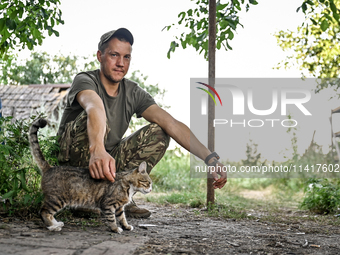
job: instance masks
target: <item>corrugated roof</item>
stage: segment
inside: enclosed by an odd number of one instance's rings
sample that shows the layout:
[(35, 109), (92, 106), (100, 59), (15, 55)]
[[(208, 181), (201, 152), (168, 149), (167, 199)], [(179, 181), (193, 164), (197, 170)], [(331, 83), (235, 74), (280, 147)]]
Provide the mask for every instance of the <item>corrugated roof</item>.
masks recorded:
[(0, 85), (0, 97), (2, 101), (2, 116), (12, 116), (16, 119), (28, 119), (32, 115), (37, 113), (43, 111), (49, 116), (54, 113), (58, 110), (58, 106), (63, 106), (66, 101), (66, 96), (68, 92), (68, 88), (72, 85), (70, 84), (50, 84), (46, 85)]

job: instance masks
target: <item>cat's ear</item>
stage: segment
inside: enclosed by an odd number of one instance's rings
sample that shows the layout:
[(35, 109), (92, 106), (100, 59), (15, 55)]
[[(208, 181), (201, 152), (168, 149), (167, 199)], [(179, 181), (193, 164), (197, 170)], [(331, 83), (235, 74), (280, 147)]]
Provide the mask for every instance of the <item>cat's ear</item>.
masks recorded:
[(147, 169), (147, 165), (145, 161), (143, 161), (139, 166), (139, 167), (138, 171), (142, 174), (145, 174)]

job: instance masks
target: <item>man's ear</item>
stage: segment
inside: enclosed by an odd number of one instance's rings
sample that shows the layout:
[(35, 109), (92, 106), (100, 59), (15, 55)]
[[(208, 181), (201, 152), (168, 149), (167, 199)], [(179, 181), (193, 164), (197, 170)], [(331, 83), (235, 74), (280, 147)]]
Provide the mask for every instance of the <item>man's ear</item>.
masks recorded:
[(102, 62), (102, 58), (100, 57), (102, 57), (102, 53), (99, 49), (97, 52), (97, 60), (101, 63)]

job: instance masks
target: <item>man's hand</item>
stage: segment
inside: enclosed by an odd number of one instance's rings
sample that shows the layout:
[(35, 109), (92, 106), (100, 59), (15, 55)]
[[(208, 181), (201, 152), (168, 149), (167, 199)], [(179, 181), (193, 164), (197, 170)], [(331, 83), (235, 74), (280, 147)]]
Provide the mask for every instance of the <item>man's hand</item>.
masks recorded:
[[(214, 167), (211, 172), (211, 174), (215, 181), (214, 181), (213, 185), (214, 189), (218, 188), (220, 189), (224, 187), (224, 186), (227, 182), (227, 176), (226, 172), (222, 172), (223, 166), (220, 162), (217, 162), (217, 165), (215, 165), (219, 167)], [(218, 175), (220, 175), (220, 178), (218, 178)]]
[(95, 148), (91, 153), (89, 165), (89, 169), (91, 177), (95, 179), (102, 179), (107, 180), (111, 182), (115, 181), (116, 174), (115, 161), (113, 157), (108, 153), (107, 153), (105, 149), (98, 150), (98, 152)]

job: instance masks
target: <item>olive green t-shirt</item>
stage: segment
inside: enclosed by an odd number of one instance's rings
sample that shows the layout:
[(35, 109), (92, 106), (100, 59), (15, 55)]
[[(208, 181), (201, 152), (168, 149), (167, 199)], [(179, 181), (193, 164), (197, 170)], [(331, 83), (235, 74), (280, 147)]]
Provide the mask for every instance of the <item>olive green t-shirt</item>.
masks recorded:
[(105, 147), (107, 151), (111, 151), (117, 143), (121, 140), (129, 125), (132, 115), (136, 114), (139, 119), (142, 113), (151, 105), (156, 104), (152, 96), (134, 82), (125, 78), (120, 82), (118, 95), (115, 97), (109, 96), (99, 78), (99, 70), (82, 72), (75, 77), (67, 97), (66, 107), (63, 114), (58, 132), (58, 136), (63, 133), (65, 125), (76, 118), (83, 110), (83, 109), (75, 98), (80, 91), (87, 90), (92, 90), (96, 92), (103, 101), (106, 113), (108, 124), (111, 130), (108, 134), (107, 140)]

